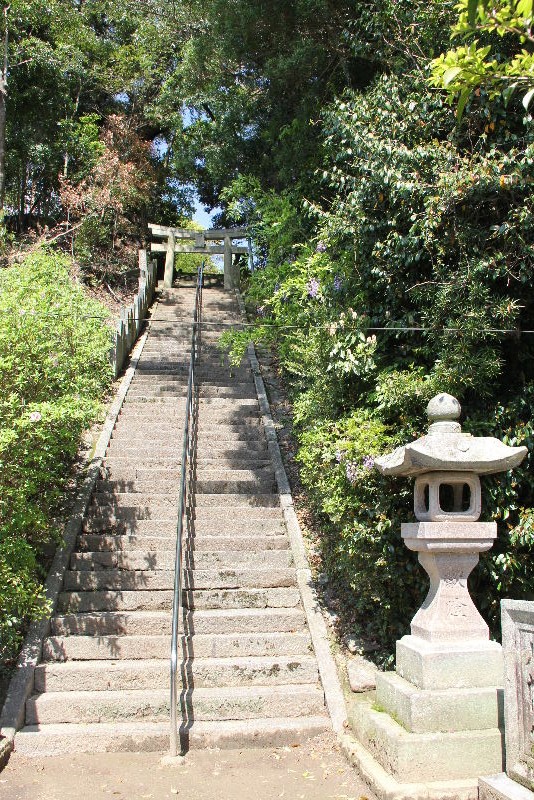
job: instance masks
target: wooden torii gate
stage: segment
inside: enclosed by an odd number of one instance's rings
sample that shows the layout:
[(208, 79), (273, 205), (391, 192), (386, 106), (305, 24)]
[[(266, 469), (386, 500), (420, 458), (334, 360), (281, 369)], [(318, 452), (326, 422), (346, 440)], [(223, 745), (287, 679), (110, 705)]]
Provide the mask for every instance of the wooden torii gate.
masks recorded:
[[(148, 224), (153, 239), (164, 239), (165, 241), (151, 243), (151, 251), (155, 253), (166, 252), (164, 287), (172, 287), (175, 253), (191, 253), (224, 256), (224, 287), (231, 290), (239, 288), (239, 265), (233, 256), (240, 255), (251, 255), (250, 240), (247, 246), (235, 246), (232, 240), (248, 238), (248, 234), (246, 228), (226, 228), (198, 231), (155, 224)], [(222, 242), (222, 244), (210, 244), (210, 242)]]

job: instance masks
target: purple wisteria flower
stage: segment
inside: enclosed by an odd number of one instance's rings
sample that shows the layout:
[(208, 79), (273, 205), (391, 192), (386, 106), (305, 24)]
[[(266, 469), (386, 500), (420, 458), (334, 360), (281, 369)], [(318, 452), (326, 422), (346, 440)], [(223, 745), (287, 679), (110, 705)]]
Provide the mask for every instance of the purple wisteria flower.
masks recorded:
[(369, 470), (373, 469), (374, 465), (375, 462), (373, 457), (369, 455), (366, 455), (363, 459), (363, 467), (368, 470)]
[(266, 314), (265, 308), (262, 304), (262, 306), (258, 306), (256, 309), (256, 312), (257, 316), (262, 317), (264, 317)]
[(342, 463), (341, 462), (343, 459), (343, 455), (340, 449), (338, 447), (335, 452), (335, 458), (338, 463)]
[(355, 462), (347, 461), (345, 469), (346, 479), (352, 484), (356, 483), (358, 475), (358, 466)]
[(275, 284), (274, 288), (274, 292), (278, 292), (280, 288), (280, 283), (278, 280)]
[(325, 243), (321, 240), (317, 243), (316, 249), (316, 253), (323, 253), (325, 252), (327, 248)]
[(320, 285), (319, 281), (315, 278), (311, 278), (307, 284), (307, 290), (309, 298), (316, 298), (318, 294), (320, 289)]
[(342, 278), (338, 275), (336, 275), (334, 279), (333, 285), (334, 291), (338, 292), (342, 290), (343, 284)]
[(42, 417), (41, 413), (37, 411), (35, 411), (31, 413), (29, 418), (31, 422), (37, 422), (41, 421)]

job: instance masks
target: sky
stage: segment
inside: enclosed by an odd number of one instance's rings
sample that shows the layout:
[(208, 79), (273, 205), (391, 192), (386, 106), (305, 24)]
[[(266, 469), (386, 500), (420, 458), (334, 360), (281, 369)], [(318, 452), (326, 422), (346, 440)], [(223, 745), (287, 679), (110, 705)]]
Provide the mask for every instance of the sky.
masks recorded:
[(220, 211), (222, 209), (216, 208), (209, 212), (205, 212), (204, 208), (197, 198), (195, 202), (195, 210), (193, 216), (193, 220), (198, 223), (202, 225), (204, 229), (208, 229), (213, 227), (212, 216)]

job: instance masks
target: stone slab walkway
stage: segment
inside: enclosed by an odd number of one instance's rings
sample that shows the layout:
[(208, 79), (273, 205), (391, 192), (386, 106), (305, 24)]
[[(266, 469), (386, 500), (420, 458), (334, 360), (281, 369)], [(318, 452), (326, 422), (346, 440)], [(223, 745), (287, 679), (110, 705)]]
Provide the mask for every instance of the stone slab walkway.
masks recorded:
[(154, 753), (135, 754), (131, 753), (76, 754), (69, 756), (29, 759), (15, 753), (0, 778), (0, 800), (149, 800), (172, 800), (177, 797), (198, 800), (278, 800), (376, 800), (334, 745), (332, 736), (323, 735), (298, 746), (259, 750), (207, 750), (191, 751), (180, 766), (162, 766), (159, 755)]

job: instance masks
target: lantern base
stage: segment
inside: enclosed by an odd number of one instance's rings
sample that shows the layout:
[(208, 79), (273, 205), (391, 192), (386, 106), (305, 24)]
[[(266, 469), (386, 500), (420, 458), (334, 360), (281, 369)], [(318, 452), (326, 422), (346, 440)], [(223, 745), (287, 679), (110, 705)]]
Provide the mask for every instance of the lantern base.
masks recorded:
[[(360, 743), (384, 771), (397, 782), (403, 784), (418, 784), (454, 781), (471, 781), (474, 788), (479, 777), (503, 769), (503, 733), (497, 728), (478, 730), (446, 732), (416, 733), (409, 731), (388, 713), (378, 707), (362, 706), (351, 716), (349, 721)], [(451, 792), (444, 797), (456, 797)]]
[(413, 733), (449, 733), (503, 728), (503, 690), (497, 686), (476, 688), (420, 689), (395, 673), (378, 673), (376, 677), (376, 697), (377, 707), (387, 709), (388, 713), (404, 728)]
[[(373, 706), (360, 703), (353, 711), (350, 721), (361, 746), (375, 764), (374, 775), (384, 774), (397, 785), (395, 792), (382, 791), (380, 782), (373, 782), (373, 790), (382, 798), (420, 797), (420, 786), (427, 785), (430, 791), (426, 796), (448, 800), (452, 797), (475, 797), (478, 776), (502, 771), (503, 765), (503, 659), (501, 645), (490, 640), (433, 642), (409, 634), (397, 642), (397, 672), (377, 674), (376, 700)], [(454, 793), (450, 782), (467, 781), (462, 792)], [(438, 786), (442, 782), (442, 796)]]

